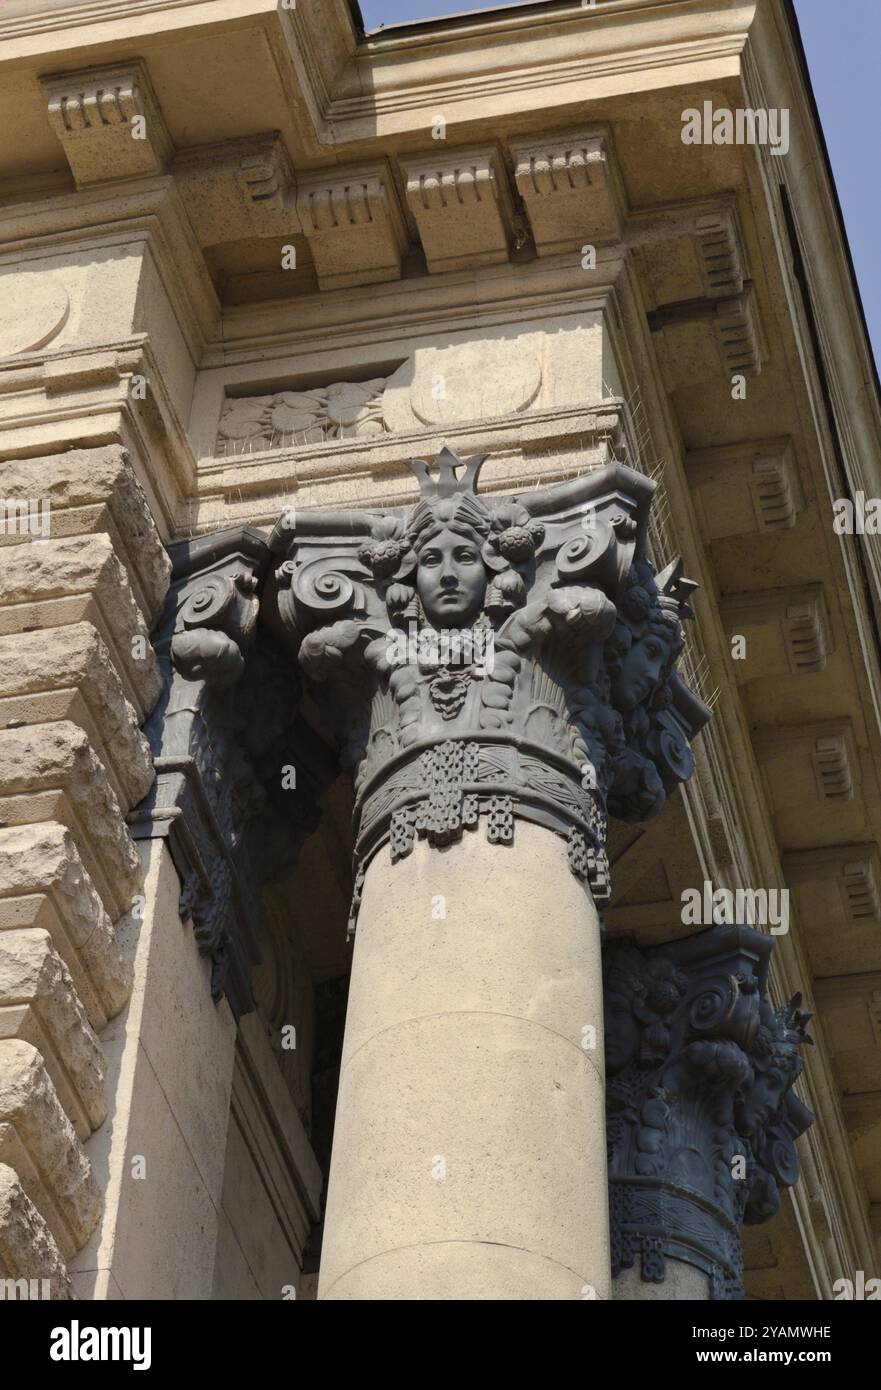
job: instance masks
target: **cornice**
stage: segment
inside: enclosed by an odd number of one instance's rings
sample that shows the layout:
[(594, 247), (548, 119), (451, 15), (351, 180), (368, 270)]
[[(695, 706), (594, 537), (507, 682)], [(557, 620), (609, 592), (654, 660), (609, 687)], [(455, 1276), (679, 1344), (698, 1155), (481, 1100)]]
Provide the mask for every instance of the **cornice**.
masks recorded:
[(572, 256), (560, 256), (524, 263), (513, 262), (484, 268), (478, 285), (471, 271), (447, 273), (441, 278), (426, 276), (401, 283), (393, 282), (301, 297), (291, 303), (277, 302), (228, 310), (223, 316), (222, 335), (209, 344), (201, 366), (209, 368), (254, 362), (257, 349), (262, 363), (290, 353), (291, 343), (360, 344), (378, 341), (393, 332), (402, 337), (417, 337), (446, 330), (456, 331), (480, 324), (485, 327), (547, 317), (556, 307), (563, 313), (602, 308), (620, 272), (625, 252), (623, 247), (598, 248), (597, 267), (587, 279)]
[(0, 207), (0, 267), (58, 255), (68, 250), (77, 252), (131, 244), (140, 238), (148, 243), (194, 360), (199, 361), (207, 343), (215, 336), (220, 319), (220, 307), (172, 176), (161, 176), (83, 191), (60, 194), (39, 203), (12, 204)]
[[(767, 87), (772, 82), (779, 104), (791, 107), (791, 147), (786, 161), (760, 157), (758, 166), (765, 185), (765, 198), (801, 362), (801, 374), (810, 399), (827, 491), (830, 529), (833, 499), (862, 490), (869, 496), (881, 496), (881, 411), (870, 350), (849, 265), (843, 232), (836, 216), (834, 190), (827, 174), (822, 146), (792, 43), (782, 0), (774, 0), (772, 5), (762, 10), (745, 54), (743, 83), (747, 104), (761, 104)], [(875, 738), (881, 738), (881, 602), (881, 536), (839, 537), (839, 550), (856, 623), (866, 682), (875, 715)], [(793, 269), (777, 185), (784, 182), (795, 219), (821, 355), (818, 362), (806, 320), (803, 297)], [(822, 372), (829, 384), (834, 436), (824, 396)], [(842, 478), (835, 462), (840, 447), (846, 476)]]
[(109, 47), (113, 43), (128, 42), (156, 34), (231, 22), (250, 22), (272, 13), (276, 7), (265, 0), (87, 0), (86, 4), (75, 1), (49, 10), (41, 0), (32, 0), (33, 8), (17, 14), (8, 12), (0, 18), (0, 62), (19, 60), (43, 54), (59, 54), (92, 44)]
[(736, 76), (756, 0), (617, 0), (592, 9), (575, 2), (493, 13), (465, 24), (440, 21), (415, 33), (370, 36), (357, 45), (346, 0), (327, 0), (286, 11), (271, 0), (93, 0), (87, 3), (0, 17), (0, 64), (34, 64), (39, 77), (81, 65), (141, 57), (149, 70), (151, 52), (173, 34), (209, 35), (219, 30), (261, 29), (266, 37), (297, 125), (306, 165), (320, 162), (330, 148), (356, 142), (368, 150), (393, 133), (425, 137), (427, 109), (441, 105), (452, 128), (479, 120), (472, 103), (479, 97), (479, 119), (485, 124), (500, 115), (545, 117), (549, 109), (565, 120), (567, 109), (605, 96), (687, 83), (698, 66), (702, 82)]

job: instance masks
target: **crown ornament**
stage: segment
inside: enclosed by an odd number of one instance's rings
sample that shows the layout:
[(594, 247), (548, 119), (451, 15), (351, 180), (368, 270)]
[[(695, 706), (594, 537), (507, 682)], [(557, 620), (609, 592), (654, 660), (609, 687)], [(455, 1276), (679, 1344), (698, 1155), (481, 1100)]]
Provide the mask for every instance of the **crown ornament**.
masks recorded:
[[(432, 472), (427, 461), (420, 459), (410, 459), (407, 464), (419, 482), (421, 498), (425, 500), (449, 498), (457, 494), (476, 494), (479, 475), (487, 455), (477, 455), (465, 460), (461, 459), (445, 445), (435, 461), (436, 477)], [(458, 469), (464, 469), (462, 476), (458, 476)]]
[(669, 620), (686, 619), (694, 619), (694, 613), (689, 604), (689, 600), (693, 591), (699, 587), (698, 583), (685, 577), (683, 571), (683, 563), (681, 557), (677, 557), (655, 576), (655, 585), (658, 592), (658, 605), (663, 616)]

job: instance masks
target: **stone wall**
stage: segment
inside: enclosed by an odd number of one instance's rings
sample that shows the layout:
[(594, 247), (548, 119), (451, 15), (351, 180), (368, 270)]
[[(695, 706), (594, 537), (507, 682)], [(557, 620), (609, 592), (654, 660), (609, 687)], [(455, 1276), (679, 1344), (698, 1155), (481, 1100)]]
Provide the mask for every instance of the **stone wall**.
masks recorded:
[(125, 813), (144, 796), (153, 779), (152, 762), (139, 728), (159, 694), (160, 682), (148, 633), (164, 598), (170, 564), (124, 448), (113, 446), (14, 460), (1, 465), (5, 504), (37, 498), (49, 505), (48, 535), (6, 534), (0, 567), (0, 1053), (0, 1274), (14, 1279), (49, 1278), (53, 1298), (71, 1295), (69, 1266), (100, 1220), (102, 1191), (87, 1150), (90, 1137), (107, 1117), (108, 1055), (101, 1036), (127, 1003), (132, 985), (132, 965), (120, 941), (120, 927), (143, 916), (143, 866), (125, 823)]

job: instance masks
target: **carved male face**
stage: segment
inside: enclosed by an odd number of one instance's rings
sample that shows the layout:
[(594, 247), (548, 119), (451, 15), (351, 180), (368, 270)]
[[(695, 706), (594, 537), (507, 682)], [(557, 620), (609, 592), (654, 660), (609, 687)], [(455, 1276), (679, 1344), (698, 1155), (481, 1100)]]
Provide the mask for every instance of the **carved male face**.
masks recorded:
[(464, 627), (472, 624), (482, 609), (486, 588), (486, 572), (478, 546), (466, 536), (448, 528), (444, 528), (426, 542), (419, 551), (416, 582), (418, 593), (427, 618), (434, 627)]
[(614, 683), (613, 696), (617, 708), (626, 711), (632, 710), (644, 702), (660, 684), (670, 648), (665, 640), (650, 629), (643, 637), (634, 641), (623, 659), (621, 670)]

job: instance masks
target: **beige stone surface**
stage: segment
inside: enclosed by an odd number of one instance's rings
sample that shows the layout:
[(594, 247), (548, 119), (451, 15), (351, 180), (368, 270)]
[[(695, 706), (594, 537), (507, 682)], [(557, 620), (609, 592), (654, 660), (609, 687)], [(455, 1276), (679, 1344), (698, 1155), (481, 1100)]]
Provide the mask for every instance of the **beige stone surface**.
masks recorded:
[(106, 1112), (103, 1091), (105, 1059), (62, 959), (53, 948), (49, 934), (39, 929), (0, 932), (0, 1039), (14, 1037), (31, 1043), (41, 1054), (59, 1098), (82, 1140), (103, 1122)]
[[(533, 411), (559, 409), (587, 401), (599, 405), (605, 393), (604, 382), (610, 377), (609, 348), (600, 315), (587, 314), (547, 318), (539, 327), (485, 328), (480, 334), (452, 333), (417, 345), (404, 364), (389, 378), (382, 399), (383, 419), (390, 433), (437, 427), (441, 430), (480, 421), (484, 430), (492, 419), (523, 416), (525, 421)], [(413, 441), (409, 453), (427, 446)]]
[(576, 1273), (531, 1251), (501, 1244), (443, 1241), (394, 1250), (375, 1256), (347, 1271), (324, 1297), (332, 1300), (397, 1301), (496, 1301), (577, 1301), (598, 1299), (596, 1290)]
[(296, 210), (314, 260), (321, 289), (334, 289), (400, 278), (401, 259), (406, 243), (406, 230), (393, 179), (385, 161), (381, 160), (352, 167), (334, 168), (301, 174), (297, 185)]
[[(107, 532), (117, 556), (125, 566), (137, 600), (149, 624), (158, 616), (168, 587), (171, 564), (126, 450), (117, 445), (91, 449), (73, 449), (43, 457), (8, 460), (1, 465), (3, 498), (45, 500), (50, 506), (50, 535), (57, 540), (75, 534)], [(21, 538), (3, 535), (0, 543)]]
[(130, 993), (131, 967), (119, 948), (111, 921), (80, 858), (73, 838), (66, 826), (52, 822), (31, 825), (10, 827), (0, 830), (0, 934), (4, 929), (41, 928), (48, 932), (57, 951), (69, 971), (77, 993), (94, 1028), (100, 1031), (111, 1017), (121, 1010)]
[(613, 1296), (615, 1300), (634, 1301), (704, 1301), (710, 1299), (710, 1279), (704, 1272), (691, 1264), (676, 1260), (667, 1260), (665, 1282), (658, 1284), (642, 1280), (637, 1266), (621, 1273), (613, 1283)]
[(63, 1109), (41, 1057), (33, 1046), (17, 1039), (0, 1040), (0, 1161), (18, 1173), (25, 1192), (46, 1222), (65, 1259), (69, 1259), (85, 1243), (98, 1218), (102, 1198), (89, 1163), (71, 1123)]
[(124, 569), (114, 552), (112, 542), (106, 534), (13, 545), (4, 551), (0, 577), (0, 635), (57, 627), (84, 619), (93, 623), (103, 639), (140, 719), (146, 718), (159, 696), (161, 680), (145, 621), (135, 601)]
[[(76, 1278), (83, 1297), (94, 1297), (93, 1289), (110, 1274), (126, 1299), (202, 1299), (210, 1297), (219, 1218), (180, 1126), (148, 1059), (140, 1052), (128, 1106), (113, 1118), (127, 1137), (127, 1154), (118, 1153), (120, 1169), (106, 1190), (104, 1215), (95, 1236), (101, 1241), (97, 1253), (93, 1242), (70, 1263), (71, 1276)], [(134, 1162), (143, 1158), (143, 1177), (135, 1176)], [(100, 1176), (103, 1166), (96, 1161), (96, 1171)]]
[[(50, 123), (63, 148), (78, 186), (84, 186), (113, 177), (128, 177), (161, 172), (172, 151), (171, 142), (145, 66), (140, 61), (116, 67), (88, 69), (51, 77), (44, 82)], [(142, 123), (140, 136), (136, 123), (139, 117)]]
[(115, 917), (128, 910), (141, 885), (142, 867), (106, 773), (81, 729), (66, 721), (0, 731), (0, 816), (6, 825), (28, 825), (56, 819), (69, 826), (82, 859), (106, 906)]
[(517, 190), (526, 207), (538, 255), (551, 255), (620, 236), (622, 217), (622, 202), (607, 136), (602, 130), (589, 129), (561, 132), (550, 132), (537, 139), (533, 137), (511, 142), (510, 148)]
[[(77, 1292), (84, 1297), (166, 1298), (207, 1298), (211, 1296), (234, 1056), (235, 1025), (227, 1003), (213, 1004), (210, 995), (210, 962), (199, 953), (190, 922), (181, 922), (178, 912), (180, 884), (165, 843), (159, 840), (142, 843), (145, 868), (143, 917), (128, 915), (117, 928), (124, 951), (132, 963), (134, 983), (130, 1004), (103, 1032), (101, 1042), (108, 1060), (108, 1120), (85, 1146), (105, 1197), (102, 1219), (87, 1246), (70, 1265)], [(134, 1177), (133, 1158), (144, 1158), (144, 1178)]]
[(261, 1300), (263, 1296), (241, 1247), (228, 1217), (221, 1210), (215, 1256), (212, 1296), (213, 1300)]
[[(271, 1139), (278, 1150), (278, 1158), (287, 1170), (288, 1178), (296, 1184), (303, 1219), (310, 1223), (320, 1215), (323, 1178), (298, 1106), (301, 1095), (304, 1106), (308, 1104), (308, 1090), (299, 1080), (292, 1089), (290, 1075), (282, 1070), (285, 1055), (273, 1050), (265, 1023), (258, 1011), (242, 1016), (238, 1023), (236, 1067), (233, 1080), (234, 1090), (242, 1115), (250, 1111), (249, 1121), (252, 1126), (259, 1123), (276, 1130)], [(300, 1037), (308, 1032), (311, 1022), (304, 1018), (298, 1030), (296, 1052), (305, 1047)], [(283, 988), (287, 981), (280, 981), (277, 987)], [(260, 1142), (266, 1158), (266, 1144)], [(309, 967), (301, 962), (300, 968), (305, 970)], [(281, 1185), (276, 1177), (274, 1185)]]
[(149, 953), (142, 976), (136, 973), (132, 1009), (140, 1004), (139, 1047), (149, 1061), (211, 1201), (220, 1206), (225, 1144), (232, 1081), (235, 1028), (227, 1002), (213, 1003), (210, 988), (210, 961), (198, 951), (191, 922), (179, 918), (176, 873), (158, 889), (155, 878), (144, 883), (147, 904), (145, 923), (153, 916), (145, 935)]
[(20, 1178), (9, 1166), (0, 1163), (0, 1277), (18, 1280), (48, 1280), (50, 1297), (54, 1300), (66, 1300), (72, 1296), (72, 1287), (63, 1258), (46, 1223), (23, 1189)]
[(453, 271), (506, 260), (513, 240), (513, 204), (507, 174), (500, 150), (494, 145), (449, 149), (439, 140), (432, 148), (400, 163), (408, 206), (415, 221), (430, 272)]
[(224, 1166), (220, 1234), (215, 1262), (213, 1299), (237, 1296), (277, 1300), (299, 1289), (305, 1246), (320, 1215), (322, 1174), (268, 1038), (264, 1022), (255, 1012), (240, 1019)]
[[(374, 1262), (382, 1297), (406, 1297), (414, 1269), (422, 1269), (431, 1297), (459, 1298), (466, 1268), (468, 1297), (579, 1298), (585, 1284), (608, 1298), (609, 1286), (600, 952), (596, 913), (588, 893), (567, 867), (565, 840), (533, 825), (518, 823), (513, 848), (497, 850), (478, 832), (439, 852), (420, 840), (411, 855), (393, 866), (384, 850), (368, 869), (356, 938), (322, 1254), (320, 1297), (366, 1297)], [(445, 1268), (438, 1246), (456, 1255)], [(394, 1293), (392, 1269), (402, 1281)]]
[(66, 322), (70, 311), (70, 297), (64, 285), (58, 280), (20, 270), (16, 276), (5, 278), (0, 306), (0, 356), (6, 356), (35, 350), (49, 343), (60, 333)]
[(0, 729), (67, 719), (81, 727), (107, 771), (114, 793), (126, 811), (146, 795), (155, 775), (147, 741), (139, 730), (137, 715), (126, 697), (106, 645), (90, 623), (76, 623), (53, 629), (49, 637), (43, 632), (20, 633), (0, 638)]
[(289, 1230), (291, 1215), (286, 1203), (280, 1210), (280, 1194), (267, 1184), (263, 1168), (265, 1156), (261, 1150), (252, 1151), (246, 1135), (233, 1114), (225, 1155), (223, 1222), (226, 1234), (223, 1248), (218, 1248), (215, 1263), (213, 1298), (224, 1298), (223, 1286), (244, 1276), (239, 1264), (240, 1259), (257, 1291), (254, 1296), (268, 1300), (281, 1300), (286, 1286), (297, 1288), (300, 1276), (303, 1240), (310, 1228), (309, 1222), (294, 1234)]

